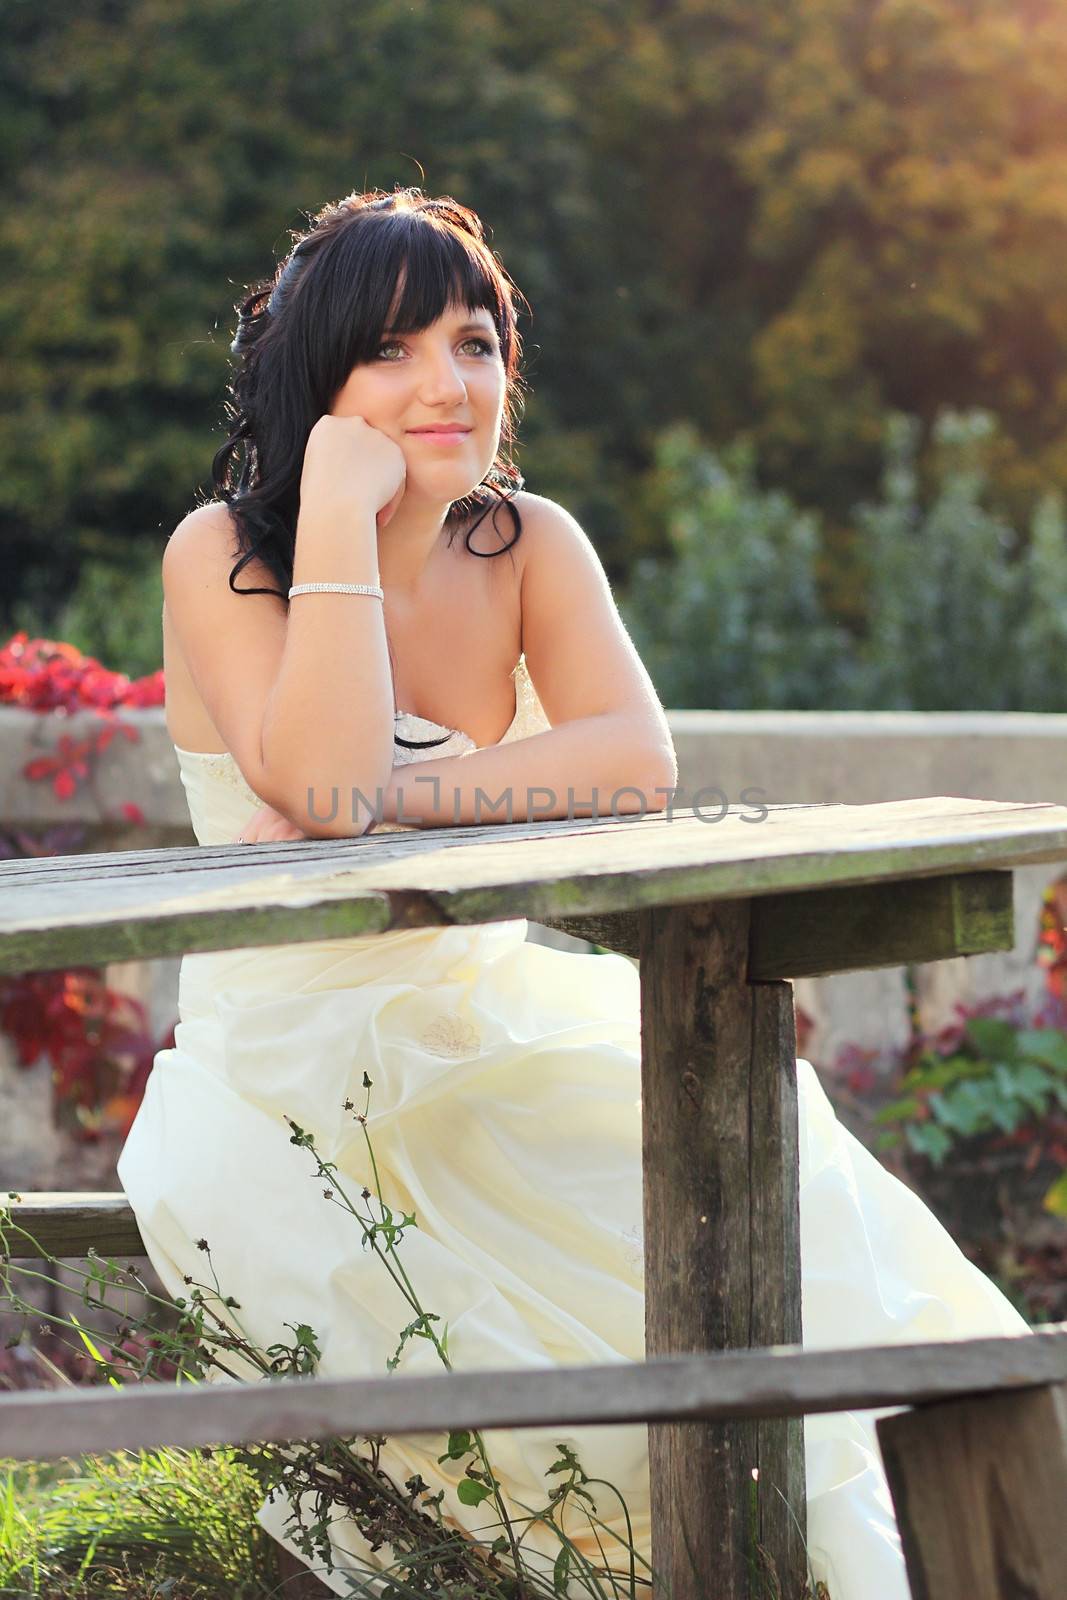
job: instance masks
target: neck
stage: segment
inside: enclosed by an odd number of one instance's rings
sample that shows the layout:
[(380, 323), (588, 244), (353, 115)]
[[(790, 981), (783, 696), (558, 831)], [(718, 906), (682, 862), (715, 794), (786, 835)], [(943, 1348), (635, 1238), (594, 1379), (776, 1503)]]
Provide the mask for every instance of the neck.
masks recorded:
[(440, 543), (451, 502), (425, 499), (408, 490), (385, 528), (378, 531), (378, 560), (380, 579), (383, 587), (397, 591), (416, 591), (432, 557)]

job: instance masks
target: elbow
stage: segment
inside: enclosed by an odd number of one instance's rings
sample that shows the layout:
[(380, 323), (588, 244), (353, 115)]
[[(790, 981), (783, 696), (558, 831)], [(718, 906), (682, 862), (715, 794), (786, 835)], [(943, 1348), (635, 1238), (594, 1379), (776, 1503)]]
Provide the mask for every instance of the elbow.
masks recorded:
[(625, 763), (615, 774), (618, 811), (644, 814), (663, 811), (667, 809), (677, 788), (677, 762), (672, 745), (659, 741), (631, 753)]
[(650, 753), (646, 763), (647, 783), (647, 811), (652, 812), (661, 812), (667, 809), (677, 789), (678, 779), (678, 766), (673, 744), (669, 742), (665, 745), (659, 742)]
[(362, 836), (384, 817), (384, 795), (392, 767), (378, 783), (357, 782), (348, 784), (304, 782), (298, 789), (295, 785), (284, 786), (278, 800), (272, 804), (310, 839), (340, 839)]

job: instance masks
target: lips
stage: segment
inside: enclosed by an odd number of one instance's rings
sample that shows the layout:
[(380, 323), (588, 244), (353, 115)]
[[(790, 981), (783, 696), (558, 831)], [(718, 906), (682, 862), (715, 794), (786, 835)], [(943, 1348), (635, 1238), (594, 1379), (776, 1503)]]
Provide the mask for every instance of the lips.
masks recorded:
[(427, 427), (406, 430), (410, 433), (424, 435), (441, 434), (451, 435), (464, 434), (473, 431), (470, 425), (454, 424), (435, 425)]

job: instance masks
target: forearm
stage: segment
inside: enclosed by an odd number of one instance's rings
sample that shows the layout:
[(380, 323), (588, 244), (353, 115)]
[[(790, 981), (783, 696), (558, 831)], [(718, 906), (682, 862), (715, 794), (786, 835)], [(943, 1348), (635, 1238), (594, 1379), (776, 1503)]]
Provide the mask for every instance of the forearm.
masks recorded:
[(665, 809), (678, 777), (673, 748), (660, 729), (643, 729), (630, 714), (606, 713), (574, 720), (541, 733), (460, 755), (409, 763), (395, 769), (383, 794), (382, 819), (428, 827), (544, 820), (554, 818), (641, 814)]
[[(349, 791), (354, 787), (371, 795), (389, 780), (393, 759), (393, 697), (382, 601), (373, 595), (315, 592), (292, 597), (281, 665), (265, 710), (260, 747), (272, 802), (306, 833), (335, 832), (342, 813), (347, 817)], [(375, 584), (379, 582), (375, 517), (340, 508), (336, 516), (300, 517), (294, 557), (293, 583), (328, 581)], [(367, 817), (350, 824), (347, 832), (361, 832)]]

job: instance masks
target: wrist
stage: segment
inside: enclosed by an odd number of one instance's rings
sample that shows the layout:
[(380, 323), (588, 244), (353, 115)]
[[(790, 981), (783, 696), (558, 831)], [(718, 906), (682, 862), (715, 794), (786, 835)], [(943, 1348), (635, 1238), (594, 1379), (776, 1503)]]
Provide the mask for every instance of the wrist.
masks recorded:
[(375, 507), (368, 501), (347, 496), (333, 501), (302, 504), (298, 512), (296, 531), (297, 543), (312, 544), (316, 546), (342, 543), (349, 548), (353, 540), (366, 539), (376, 549), (377, 524)]

